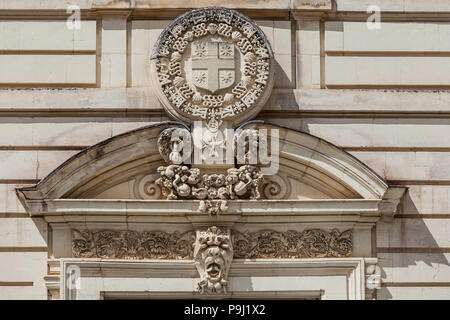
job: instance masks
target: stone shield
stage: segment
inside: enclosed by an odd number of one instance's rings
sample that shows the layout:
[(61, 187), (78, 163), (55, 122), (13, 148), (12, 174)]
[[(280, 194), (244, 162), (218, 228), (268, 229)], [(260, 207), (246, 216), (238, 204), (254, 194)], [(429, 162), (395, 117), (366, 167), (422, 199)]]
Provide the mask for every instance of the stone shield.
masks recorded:
[(235, 52), (234, 44), (230, 42), (216, 42), (196, 41), (192, 43), (191, 51), (192, 65), (192, 81), (195, 86), (209, 91), (213, 94), (218, 90), (230, 87), (235, 83)]

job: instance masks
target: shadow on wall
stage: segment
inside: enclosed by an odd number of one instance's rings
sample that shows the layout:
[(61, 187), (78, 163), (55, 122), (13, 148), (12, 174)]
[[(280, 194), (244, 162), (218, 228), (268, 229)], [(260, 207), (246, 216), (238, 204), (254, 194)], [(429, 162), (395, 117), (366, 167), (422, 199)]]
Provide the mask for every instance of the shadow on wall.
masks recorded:
[[(301, 112), (304, 107), (296, 102), (293, 92), (284, 91), (281, 93), (274, 91), (264, 110), (257, 118), (271, 123), (280, 125), (314, 135), (338, 146), (345, 147), (397, 147), (401, 145), (408, 147), (426, 147), (430, 145), (429, 141), (436, 141), (436, 135), (440, 132), (445, 132), (448, 125), (448, 119), (439, 118), (431, 119), (413, 119), (401, 118), (397, 119), (381, 118), (357, 118), (345, 117), (345, 115), (333, 115), (325, 117), (322, 115), (317, 116), (311, 115), (302, 115)], [(301, 111), (293, 115), (289, 112), (285, 114), (277, 114), (276, 111)], [(304, 105), (308, 103), (308, 96), (299, 96), (299, 100), (305, 99)], [(417, 135), (417, 140), (412, 135), (412, 131)], [(299, 93), (305, 95), (310, 94), (306, 92)], [(316, 108), (320, 109), (319, 105), (313, 107)], [(435, 155), (439, 155), (436, 151)]]
[(417, 208), (408, 191), (400, 205), (399, 211), (392, 222), (386, 222), (382, 221), (377, 224), (377, 248), (383, 286), (378, 293), (378, 298), (387, 299), (405, 299), (412, 294), (406, 292), (400, 296), (393, 297), (389, 289), (391, 287), (415, 288), (412, 299), (422, 299), (420, 287), (426, 287), (427, 282), (434, 283), (447, 282), (450, 270), (449, 254), (446, 255), (442, 249), (442, 238), (439, 245), (439, 236), (447, 238), (447, 222), (443, 223), (441, 219), (423, 219), (417, 215), (421, 213)]
[(37, 231), (39, 232), (40, 236), (45, 243), (49, 251), (50, 249), (49, 238), (48, 234), (49, 232), (49, 228), (47, 223), (43, 218), (39, 217), (31, 217), (30, 219), (32, 220), (34, 225), (35, 225)]
[(292, 81), (283, 68), (277, 60), (276, 56), (274, 59), (274, 78), (275, 76), (273, 88), (276, 89), (291, 89), (295, 86), (292, 82)]

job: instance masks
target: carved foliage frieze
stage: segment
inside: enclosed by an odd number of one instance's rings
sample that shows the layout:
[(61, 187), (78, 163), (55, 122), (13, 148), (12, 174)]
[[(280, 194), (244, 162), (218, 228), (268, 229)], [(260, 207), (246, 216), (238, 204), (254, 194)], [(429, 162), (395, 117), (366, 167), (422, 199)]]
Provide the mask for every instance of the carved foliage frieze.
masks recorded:
[(140, 232), (136, 231), (100, 230), (82, 230), (84, 231), (73, 230), (73, 238), (72, 251), (74, 257), (85, 258), (102, 258), (125, 259), (193, 259), (193, 243), (195, 239), (195, 232), (173, 233), (168, 233), (160, 231), (148, 231)]
[(330, 232), (319, 229), (309, 229), (302, 232), (295, 231), (279, 232), (271, 230), (264, 230), (251, 233), (247, 232), (243, 233), (236, 231), (232, 232), (234, 251), (234, 257), (243, 259), (262, 258), (294, 258), (347, 257), (352, 255), (352, 231), (348, 230), (341, 233), (336, 228)]
[[(160, 231), (146, 231), (142, 232), (113, 230), (74, 230), (72, 251), (74, 257), (87, 258), (145, 259), (194, 259), (194, 245), (200, 246), (199, 237), (207, 238), (208, 235), (218, 234), (220, 240), (228, 234), (216, 229), (196, 234), (195, 231), (167, 233)], [(332, 257), (348, 257), (352, 255), (353, 242), (352, 237), (352, 229), (340, 232), (336, 229), (329, 231), (318, 229), (308, 229), (301, 232), (293, 231), (280, 232), (272, 230), (262, 230), (255, 232), (240, 232), (232, 229), (230, 243), (226, 242), (234, 252), (233, 256), (238, 259), (269, 258), (309, 258)]]

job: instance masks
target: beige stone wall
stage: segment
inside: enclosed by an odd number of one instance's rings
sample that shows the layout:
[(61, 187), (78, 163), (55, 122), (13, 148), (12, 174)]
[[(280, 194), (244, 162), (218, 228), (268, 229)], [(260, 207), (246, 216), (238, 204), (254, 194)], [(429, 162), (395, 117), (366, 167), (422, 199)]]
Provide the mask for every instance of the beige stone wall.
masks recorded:
[(0, 32), (2, 36), (0, 42), (0, 64), (2, 68), (0, 75), (0, 86), (5, 87), (69, 86), (76, 87), (94, 86), (96, 82), (96, 21), (83, 21), (82, 28), (78, 30), (71, 30), (67, 28), (65, 20), (23, 20), (9, 19), (0, 21)]
[[(241, 5), (242, 1), (225, 1), (220, 4), (239, 9), (255, 19), (269, 38), (276, 57), (276, 77), (274, 93), (258, 118), (307, 132), (329, 141), (353, 154), (393, 185), (408, 186), (409, 191), (394, 222), (380, 222), (376, 229), (376, 245), (382, 271), (383, 284), (378, 293), (379, 299), (431, 298), (450, 299), (450, 111), (450, 9), (448, 1), (360, 1), (338, 0), (309, 11), (300, 11), (308, 1), (264, 1), (264, 6), (257, 0)], [(171, 19), (192, 6), (193, 1), (136, 1), (136, 8), (130, 11), (130, 1), (71, 1), (82, 7), (82, 30), (70, 31), (65, 27), (65, 1), (52, 0), (40, 1), (0, 1), (0, 261), (9, 261), (0, 265), (0, 299), (16, 298), (47, 299), (44, 277), (53, 274), (47, 268), (47, 258), (52, 256), (52, 244), (47, 239), (51, 232), (40, 218), (29, 218), (17, 199), (15, 188), (36, 183), (69, 157), (86, 147), (123, 132), (167, 119), (151, 90), (149, 70), (149, 56), (158, 35)], [(368, 30), (365, 21), (367, 4), (379, 4), (387, 13), (380, 30)], [(206, 1), (195, 2), (195, 7), (212, 3)], [(125, 9), (121, 11), (101, 10), (114, 7)]]
[(381, 29), (368, 29), (365, 22), (344, 21), (325, 22), (325, 70), (326, 76), (325, 83), (328, 88), (402, 88), (406, 89), (426, 87), (430, 88), (450, 88), (450, 75), (442, 70), (450, 69), (450, 59), (449, 52), (450, 24), (446, 22), (383, 22)]

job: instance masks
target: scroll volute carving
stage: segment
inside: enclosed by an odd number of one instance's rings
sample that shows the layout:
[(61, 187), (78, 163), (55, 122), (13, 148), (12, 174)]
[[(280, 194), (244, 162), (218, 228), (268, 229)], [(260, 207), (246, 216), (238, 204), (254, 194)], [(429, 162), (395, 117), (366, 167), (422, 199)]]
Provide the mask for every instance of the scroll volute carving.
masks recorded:
[(268, 176), (264, 176), (264, 182), (262, 186), (262, 194), (265, 199), (274, 200), (280, 200), (289, 199), (292, 192), (292, 187), (288, 175), (282, 172), (278, 172), (276, 175)]

